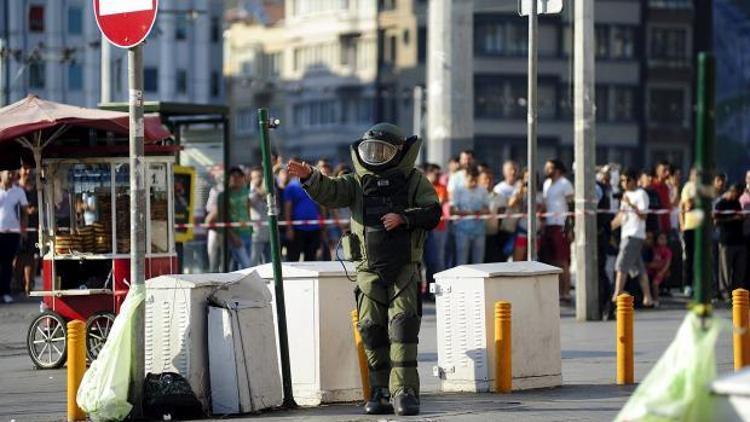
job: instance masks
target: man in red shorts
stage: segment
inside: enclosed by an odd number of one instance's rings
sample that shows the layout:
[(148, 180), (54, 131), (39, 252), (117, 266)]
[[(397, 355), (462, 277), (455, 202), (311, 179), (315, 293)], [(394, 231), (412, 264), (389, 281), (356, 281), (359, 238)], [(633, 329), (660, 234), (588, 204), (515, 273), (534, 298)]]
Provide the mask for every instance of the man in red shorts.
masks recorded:
[(546, 177), (543, 187), (543, 195), (545, 212), (549, 214), (546, 218), (540, 242), (539, 258), (542, 262), (559, 267), (563, 270), (560, 280), (559, 289), (560, 299), (564, 301), (570, 301), (570, 239), (567, 233), (566, 226), (567, 214), (569, 210), (569, 205), (574, 199), (574, 190), (570, 181), (565, 177), (566, 169), (560, 160), (554, 159), (546, 162), (544, 170)]

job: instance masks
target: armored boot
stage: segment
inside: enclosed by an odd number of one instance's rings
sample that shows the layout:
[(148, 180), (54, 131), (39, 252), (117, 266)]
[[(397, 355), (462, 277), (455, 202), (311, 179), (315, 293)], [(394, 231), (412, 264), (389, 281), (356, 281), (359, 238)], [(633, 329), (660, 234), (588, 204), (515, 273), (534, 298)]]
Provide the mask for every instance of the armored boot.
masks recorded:
[(387, 414), (392, 414), (394, 410), (390, 402), (390, 394), (388, 388), (374, 388), (370, 399), (365, 403), (364, 410), (366, 414), (376, 415)]
[(419, 400), (414, 392), (410, 389), (405, 389), (405, 390), (396, 395), (393, 400), (393, 407), (397, 416), (409, 416), (418, 415), (420, 410), (420, 405)]

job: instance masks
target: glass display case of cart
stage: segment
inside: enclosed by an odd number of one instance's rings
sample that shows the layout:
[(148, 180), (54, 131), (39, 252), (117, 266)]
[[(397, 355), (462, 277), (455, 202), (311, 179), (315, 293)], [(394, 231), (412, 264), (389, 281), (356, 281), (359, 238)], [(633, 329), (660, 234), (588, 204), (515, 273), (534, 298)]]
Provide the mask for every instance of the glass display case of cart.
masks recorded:
[[(51, 245), (45, 258), (45, 267), (52, 276), (52, 290), (83, 289), (116, 289), (115, 285), (130, 277), (127, 271), (130, 255), (130, 207), (129, 168), (127, 157), (117, 158), (94, 158), (86, 160), (52, 159), (45, 161), (45, 173), (47, 177), (45, 188), (47, 224)], [(172, 157), (146, 157), (147, 175), (146, 231), (147, 241), (147, 273), (152, 261), (165, 260), (170, 264), (175, 256), (172, 207), (170, 198)]]

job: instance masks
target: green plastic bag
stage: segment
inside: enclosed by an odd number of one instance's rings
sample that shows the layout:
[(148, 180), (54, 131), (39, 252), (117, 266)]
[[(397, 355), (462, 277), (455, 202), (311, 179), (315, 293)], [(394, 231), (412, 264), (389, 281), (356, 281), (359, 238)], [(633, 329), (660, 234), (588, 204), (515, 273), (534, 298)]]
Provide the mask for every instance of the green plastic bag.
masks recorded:
[(648, 375), (638, 387), (617, 417), (615, 421), (646, 421), (650, 422), (673, 421), (709, 421), (713, 419), (713, 399), (710, 392), (710, 384), (716, 376), (715, 345), (724, 322), (714, 317), (705, 319), (705, 328), (702, 324), (701, 318), (690, 311), (680, 327), (675, 338)]
[(95, 422), (104, 421), (120, 421), (126, 419), (133, 406), (127, 401), (130, 381), (131, 361), (131, 342), (133, 330), (133, 318), (136, 310), (140, 304), (144, 302), (146, 292), (145, 285), (132, 286), (113, 324), (106, 342), (96, 359), (84, 375), (76, 397), (79, 407), (87, 413), (90, 419)]

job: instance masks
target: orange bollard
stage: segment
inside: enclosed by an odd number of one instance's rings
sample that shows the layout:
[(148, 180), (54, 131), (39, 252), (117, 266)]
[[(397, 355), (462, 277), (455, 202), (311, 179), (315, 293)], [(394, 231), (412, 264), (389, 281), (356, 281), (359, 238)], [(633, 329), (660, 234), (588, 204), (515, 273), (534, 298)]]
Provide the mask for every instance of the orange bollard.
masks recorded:
[(355, 343), (357, 351), (361, 381), (364, 400), (369, 400), (371, 396), (371, 393), (369, 381), (369, 376), (368, 361), (365, 353), (365, 349), (358, 328), (358, 312), (356, 309), (351, 312), (351, 316)]
[(616, 321), (617, 329), (617, 384), (621, 385), (634, 383), (634, 360), (633, 337), (633, 322), (634, 316), (633, 297), (628, 294), (622, 294), (617, 297)]
[(67, 422), (86, 421), (86, 413), (78, 407), (76, 400), (77, 392), (86, 369), (86, 352), (85, 345), (86, 331), (85, 322), (78, 320), (74, 320), (67, 323)]
[(498, 300), (495, 304), (495, 389), (496, 393), (510, 393), (512, 389), (512, 359), (511, 316), (511, 303)]
[(750, 365), (750, 293), (744, 289), (735, 289), (732, 294), (733, 316), (733, 334), (734, 356), (734, 367), (737, 372), (745, 367)]

